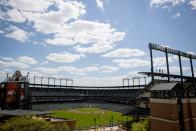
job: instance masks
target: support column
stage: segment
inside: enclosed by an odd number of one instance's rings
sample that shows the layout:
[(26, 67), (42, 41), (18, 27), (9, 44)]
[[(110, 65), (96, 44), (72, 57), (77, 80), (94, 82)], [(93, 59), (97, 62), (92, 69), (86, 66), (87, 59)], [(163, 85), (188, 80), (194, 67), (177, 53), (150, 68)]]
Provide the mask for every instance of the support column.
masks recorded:
[(61, 87), (61, 81), (62, 79), (60, 77), (60, 89)]
[(48, 88), (49, 86), (49, 82), (50, 78), (48, 76)]
[[(191, 70), (193, 83), (194, 89), (194, 94), (196, 97), (196, 88), (194, 75), (194, 71), (192, 59), (192, 55), (190, 55), (190, 60)], [(192, 118), (193, 117), (192, 113), (192, 109), (190, 101), (188, 104), (189, 118)], [(191, 119), (189, 120), (190, 124), (190, 127), (191, 131), (193, 130), (194, 131), (194, 128), (193, 119)], [(189, 93), (188, 96), (189, 98)]]
[(168, 54), (167, 47), (165, 48), (166, 52), (165, 50), (166, 60), (167, 70), (168, 80), (168, 84), (170, 81), (170, 74), (169, 65)]
[(7, 82), (9, 78), (9, 73), (6, 73), (7, 78)]
[(43, 75), (41, 78), (41, 87), (42, 89), (43, 79)]
[(196, 85), (194, 75), (194, 71), (192, 59), (192, 54), (190, 57), (190, 62), (191, 68), (192, 76), (194, 87), (194, 92), (196, 96)]
[(149, 45), (150, 52), (151, 66), (151, 72), (152, 82), (154, 85), (154, 73), (153, 60), (153, 56), (152, 51), (151, 42)]
[(4, 109), (5, 109), (6, 97), (7, 92), (6, 89), (6, 84), (5, 83), (1, 83), (0, 86), (1, 86), (0, 89), (1, 90), (0, 93), (1, 97), (0, 95), (0, 104), (1, 110)]
[(25, 82), (24, 85), (24, 101), (25, 99), (24, 109), (29, 110), (32, 108), (31, 105), (31, 94), (29, 86), (29, 82)]
[(55, 87), (55, 82), (56, 78), (53, 78), (54, 82), (54, 89)]
[(134, 79), (136, 78), (133, 78), (133, 89), (134, 87)]
[[(34, 85), (35, 83), (35, 78), (36, 76), (34, 74)], [(35, 85), (34, 86), (35, 88)]]
[(182, 93), (181, 91), (181, 97), (184, 98), (184, 90), (183, 77), (182, 66), (181, 59), (181, 55), (179, 53), (178, 58), (179, 56), (179, 62), (180, 70), (181, 84), (181, 89)]
[(183, 107), (182, 98), (179, 98), (177, 99), (178, 111), (179, 125), (179, 130), (181, 131), (185, 131), (185, 128), (184, 125), (185, 127), (184, 122), (184, 114)]
[(144, 77), (145, 83), (146, 86), (146, 77)]

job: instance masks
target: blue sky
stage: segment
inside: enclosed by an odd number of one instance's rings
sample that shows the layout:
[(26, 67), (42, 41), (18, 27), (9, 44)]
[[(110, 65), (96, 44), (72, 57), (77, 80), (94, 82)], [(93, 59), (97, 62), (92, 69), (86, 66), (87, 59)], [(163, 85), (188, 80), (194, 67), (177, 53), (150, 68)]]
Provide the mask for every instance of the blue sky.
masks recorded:
[[(137, 71), (150, 71), (150, 66), (148, 44), (150, 42), (168, 46), (173, 48), (192, 53), (196, 52), (196, 48), (195, 44), (196, 40), (196, 0), (105, 0), (36, 0), (18, 0), (12, 1), (0, 0), (0, 7), (0, 74), (3, 78), (7, 72), (11, 73), (20, 69), (25, 76), (27, 72), (30, 72), (30, 78), (34, 76), (45, 76), (66, 77), (74, 79), (74, 85), (91, 85), (95, 86), (104, 85), (122, 85), (122, 78), (137, 76)], [(165, 60), (164, 53), (154, 52), (156, 58), (154, 58), (156, 69), (165, 69)], [(171, 72), (175, 74), (179, 74), (178, 62), (175, 56), (170, 55)], [(185, 75), (190, 75), (189, 61), (183, 58), (183, 71)]]

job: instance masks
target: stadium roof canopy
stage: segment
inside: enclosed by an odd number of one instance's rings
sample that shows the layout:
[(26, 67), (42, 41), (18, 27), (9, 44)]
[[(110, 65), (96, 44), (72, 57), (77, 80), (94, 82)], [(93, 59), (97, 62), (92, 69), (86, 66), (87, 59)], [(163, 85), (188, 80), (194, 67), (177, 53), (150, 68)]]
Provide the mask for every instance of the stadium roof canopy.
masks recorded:
[(163, 83), (157, 84), (151, 88), (151, 91), (160, 91), (169, 90), (173, 90), (176, 86), (178, 83), (176, 82), (172, 83)]

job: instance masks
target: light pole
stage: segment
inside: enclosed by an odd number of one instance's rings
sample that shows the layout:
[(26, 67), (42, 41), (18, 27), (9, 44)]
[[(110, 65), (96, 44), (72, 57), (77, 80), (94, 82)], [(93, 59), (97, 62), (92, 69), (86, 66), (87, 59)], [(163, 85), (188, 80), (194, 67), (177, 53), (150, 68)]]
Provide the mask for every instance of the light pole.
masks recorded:
[(30, 76), (30, 72), (27, 72), (27, 77), (26, 81), (28, 82), (29, 81), (28, 78), (29, 74)]
[(6, 73), (7, 79), (8, 82), (9, 74), (10, 73)]

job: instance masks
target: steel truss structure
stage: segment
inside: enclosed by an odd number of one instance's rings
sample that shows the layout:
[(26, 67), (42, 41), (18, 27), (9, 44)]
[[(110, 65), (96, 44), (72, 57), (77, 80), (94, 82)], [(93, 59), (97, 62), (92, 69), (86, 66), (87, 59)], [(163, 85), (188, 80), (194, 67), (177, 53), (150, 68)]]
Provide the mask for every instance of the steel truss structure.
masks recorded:
[[(196, 89), (196, 84), (195, 80), (193, 64), (193, 60), (196, 60), (196, 55), (189, 53), (188, 53), (174, 49), (164, 46), (151, 43), (149, 43), (150, 54), (151, 64), (151, 75), (153, 83), (154, 81), (154, 77), (156, 73), (154, 73), (153, 55), (153, 50), (160, 51), (165, 53), (166, 62), (167, 70), (167, 74), (168, 82), (170, 82), (170, 77), (171, 77), (169, 64), (168, 55), (169, 54), (177, 55), (178, 57), (180, 72), (180, 76), (182, 87), (183, 87), (183, 84), (184, 80), (182, 80), (188, 77), (183, 75), (182, 66), (181, 57), (184, 57), (189, 59), (190, 63), (192, 78), (192, 79), (194, 85), (194, 89)], [(183, 88), (181, 89), (183, 90)]]

